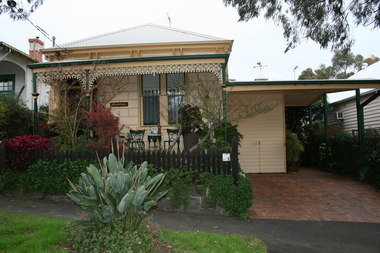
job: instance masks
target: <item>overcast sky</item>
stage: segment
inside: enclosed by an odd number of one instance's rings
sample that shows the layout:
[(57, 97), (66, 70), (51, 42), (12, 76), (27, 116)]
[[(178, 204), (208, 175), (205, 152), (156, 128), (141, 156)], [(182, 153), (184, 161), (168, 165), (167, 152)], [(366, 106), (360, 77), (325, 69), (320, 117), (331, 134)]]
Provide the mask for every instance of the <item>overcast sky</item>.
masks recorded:
[[(241, 81), (251, 81), (261, 74), (272, 80), (296, 80), (303, 69), (309, 68), (316, 69), (322, 63), (330, 66), (333, 53), (328, 50), (322, 50), (312, 41), (305, 41), (295, 49), (285, 53), (286, 42), (282, 35), (282, 27), (276, 27), (272, 22), (261, 19), (255, 19), (248, 22), (237, 22), (239, 18), (236, 9), (224, 6), (222, 0), (140, 0), (136, 1), (120, 0), (109, 0), (105, 1), (91, 0), (45, 0), (44, 4), (37, 9), (30, 17), (30, 21), (48, 33), (50, 37), (55, 36), (57, 44), (61, 44), (146, 23), (152, 23), (160, 25), (169, 26), (168, 14), (171, 20), (171, 27), (223, 38), (235, 41), (233, 47), (229, 62), (229, 78)], [(0, 40), (28, 53), (28, 39), (38, 36), (45, 42), (45, 47), (51, 47), (53, 43), (27, 21), (13, 21), (6, 15), (0, 15)], [(380, 31), (369, 28), (360, 28), (353, 31), (356, 41), (351, 51), (355, 54), (361, 54), (366, 58), (372, 54), (380, 58)], [(259, 61), (266, 66), (261, 72), (258, 68), (254, 68)], [(17, 3), (22, 4), (22, 0), (16, 0)], [(335, 98), (330, 98), (330, 102), (334, 102)], [(23, 0), (26, 7), (26, 0)]]

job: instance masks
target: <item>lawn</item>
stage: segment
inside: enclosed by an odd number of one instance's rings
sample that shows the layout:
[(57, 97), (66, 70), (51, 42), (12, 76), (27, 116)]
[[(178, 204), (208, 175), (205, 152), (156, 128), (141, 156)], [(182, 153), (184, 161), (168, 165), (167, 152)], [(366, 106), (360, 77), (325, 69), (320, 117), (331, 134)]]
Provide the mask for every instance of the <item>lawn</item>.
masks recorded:
[[(60, 218), (44, 217), (0, 212), (0, 253), (39, 253), (50, 252), (59, 253), (68, 252), (63, 246), (67, 241), (63, 231), (65, 224), (68, 220)], [(161, 241), (167, 245), (173, 252), (187, 252), (206, 253), (219, 252), (217, 253), (230, 252), (265, 253), (266, 249), (261, 244), (259, 239), (252, 237), (211, 233), (195, 232), (176, 232), (169, 230), (161, 230)]]

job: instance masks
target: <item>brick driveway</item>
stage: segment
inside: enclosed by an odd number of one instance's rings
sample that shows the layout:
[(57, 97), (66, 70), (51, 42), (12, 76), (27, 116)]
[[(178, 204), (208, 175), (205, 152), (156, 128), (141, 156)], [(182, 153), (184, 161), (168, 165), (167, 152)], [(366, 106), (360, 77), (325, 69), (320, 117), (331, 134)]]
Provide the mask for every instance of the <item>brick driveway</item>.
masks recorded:
[(302, 168), (299, 173), (289, 174), (246, 174), (253, 184), (254, 194), (254, 199), (253, 204), (249, 211), (251, 218), (266, 219), (301, 220), (341, 221), (354, 222), (363, 222), (380, 223), (380, 191), (368, 184), (356, 181), (351, 179), (310, 168)]

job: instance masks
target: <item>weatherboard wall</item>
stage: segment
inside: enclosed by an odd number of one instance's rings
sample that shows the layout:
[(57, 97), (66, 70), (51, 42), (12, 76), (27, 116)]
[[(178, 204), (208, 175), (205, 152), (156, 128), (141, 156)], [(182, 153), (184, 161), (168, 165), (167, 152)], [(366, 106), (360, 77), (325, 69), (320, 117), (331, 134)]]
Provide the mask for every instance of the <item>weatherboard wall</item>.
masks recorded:
[[(351, 133), (354, 131), (358, 130), (357, 121), (357, 114), (356, 99), (351, 99), (340, 102), (333, 103), (333, 108), (328, 118), (330, 126), (340, 126), (345, 131)], [(379, 115), (380, 103), (380, 96), (373, 101), (364, 107), (364, 125), (366, 129), (371, 128), (380, 128), (380, 119)], [(337, 112), (343, 112), (345, 118), (341, 119), (335, 119), (334, 114)], [(363, 102), (371, 96), (363, 96), (361, 100)]]
[(284, 99), (282, 94), (245, 94), (241, 94), (241, 98), (245, 99), (248, 98), (253, 102), (258, 99), (265, 98), (270, 100), (274, 100), (279, 102), (276, 108), (269, 112), (256, 116), (256, 117), (243, 120), (238, 123), (239, 127), (238, 128), (244, 137), (239, 148), (239, 162), (243, 171), (246, 173), (282, 173), (286, 172), (285, 141), (285, 128), (284, 105)]

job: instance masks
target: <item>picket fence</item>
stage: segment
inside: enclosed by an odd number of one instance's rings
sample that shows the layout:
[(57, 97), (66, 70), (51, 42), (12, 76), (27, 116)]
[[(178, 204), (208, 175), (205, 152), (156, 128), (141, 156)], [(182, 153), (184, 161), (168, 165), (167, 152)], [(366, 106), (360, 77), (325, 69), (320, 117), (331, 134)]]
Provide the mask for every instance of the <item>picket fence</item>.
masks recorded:
[[(127, 161), (133, 161), (134, 164), (140, 164), (145, 161), (157, 168), (167, 171), (171, 168), (178, 168), (183, 167), (192, 170), (197, 170), (202, 173), (205, 172), (211, 173), (215, 175), (226, 174), (231, 174), (234, 178), (235, 182), (237, 182), (239, 172), (238, 159), (238, 145), (236, 140), (232, 140), (232, 150), (228, 152), (214, 149), (201, 151), (195, 151), (191, 153), (182, 151), (174, 151), (170, 152), (164, 149), (154, 150), (129, 150), (125, 151), (124, 156)], [(41, 159), (46, 160), (54, 160), (59, 163), (63, 162), (67, 159), (73, 160), (80, 159), (92, 160), (103, 159), (103, 157), (108, 156), (108, 153), (98, 153), (92, 152), (54, 151), (48, 150), (46, 151), (36, 151), (32, 153), (31, 158), (33, 163)], [(229, 158), (227, 162), (224, 158)]]
[[(238, 160), (238, 145), (236, 139), (233, 139), (231, 143), (232, 147), (232, 151), (224, 151), (215, 149), (200, 151), (195, 151), (191, 153), (182, 151), (174, 151), (170, 152), (164, 149), (154, 150), (149, 149), (145, 150), (129, 150), (125, 151), (124, 156), (127, 161), (133, 161), (134, 164), (140, 164), (145, 161), (157, 168), (167, 171), (173, 168), (180, 168), (182, 167), (191, 170), (198, 170), (199, 173), (208, 172), (217, 175), (226, 174), (230, 174), (233, 176), (235, 183), (237, 183), (239, 171)], [(61, 151), (47, 150), (45, 151), (33, 151), (30, 156), (30, 160), (29, 164), (35, 163), (39, 160), (50, 160), (62, 163), (66, 160), (75, 160), (79, 159), (88, 160), (97, 160), (109, 155), (109, 153), (100, 153), (81, 151), (76, 152), (72, 151)], [(0, 147), (0, 172), (8, 166), (3, 162), (23, 157), (21, 154), (7, 152), (1, 144)], [(222, 158), (230, 157), (228, 160)]]

